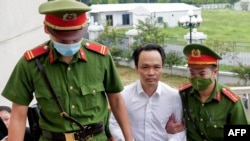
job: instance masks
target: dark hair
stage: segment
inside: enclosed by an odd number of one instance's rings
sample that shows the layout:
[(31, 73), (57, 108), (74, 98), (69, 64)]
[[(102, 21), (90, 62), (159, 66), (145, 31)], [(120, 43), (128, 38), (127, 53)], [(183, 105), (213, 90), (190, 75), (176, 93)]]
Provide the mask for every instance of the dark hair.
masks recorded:
[(213, 64), (213, 65), (210, 66), (210, 69), (213, 70), (217, 69), (218, 66)]
[(137, 47), (134, 51), (132, 55), (132, 57), (134, 61), (135, 66), (137, 67), (138, 65), (139, 56), (142, 51), (150, 51), (155, 50), (159, 52), (161, 56), (162, 60), (162, 64), (163, 66), (166, 58), (165, 52), (163, 48), (163, 47), (160, 46), (154, 43), (149, 43), (143, 46)]
[(0, 106), (0, 111), (6, 111), (10, 113), (11, 113), (11, 108), (7, 106)]

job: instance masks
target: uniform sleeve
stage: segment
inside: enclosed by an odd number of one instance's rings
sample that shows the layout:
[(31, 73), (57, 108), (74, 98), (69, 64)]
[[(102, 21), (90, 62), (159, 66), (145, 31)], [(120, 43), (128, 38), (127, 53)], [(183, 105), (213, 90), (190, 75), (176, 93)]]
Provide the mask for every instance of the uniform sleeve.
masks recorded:
[(113, 114), (112, 115), (112, 111), (111, 113), (109, 123), (109, 128), (112, 135), (115, 139), (115, 141), (125, 141), (122, 131), (120, 128), (120, 127)]
[(106, 93), (115, 93), (119, 92), (123, 90), (123, 85), (122, 83), (116, 67), (111, 55), (109, 53), (106, 57), (106, 69), (104, 82), (105, 88)]
[(249, 122), (247, 118), (246, 112), (244, 108), (244, 106), (241, 100), (239, 100), (234, 104), (233, 105), (229, 113), (229, 116), (228, 114), (230, 124), (249, 124)]
[(15, 103), (22, 105), (29, 105), (33, 98), (33, 91), (32, 76), (30, 72), (35, 70), (36, 66), (34, 62), (33, 61), (29, 62), (26, 61), (24, 57), (21, 57), (21, 58), (16, 65), (10, 76), (9, 80), (8, 80), (6, 85), (2, 93), (3, 96), (9, 100)]

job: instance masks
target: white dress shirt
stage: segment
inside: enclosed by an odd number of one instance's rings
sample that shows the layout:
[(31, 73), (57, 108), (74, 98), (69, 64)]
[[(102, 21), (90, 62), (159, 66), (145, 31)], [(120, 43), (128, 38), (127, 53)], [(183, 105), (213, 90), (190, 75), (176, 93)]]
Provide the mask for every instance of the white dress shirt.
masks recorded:
[[(169, 136), (168, 135), (165, 129), (167, 122), (171, 115), (171, 114), (175, 114), (175, 119), (179, 122), (182, 118), (182, 105), (180, 97), (178, 90), (174, 89), (167, 85), (162, 82), (159, 82), (156, 92), (150, 97), (144, 92), (141, 85), (140, 80), (137, 81), (125, 87), (121, 93), (126, 105), (128, 112), (131, 126), (134, 137), (137, 141), (185, 141), (185, 131)], [(110, 130), (113, 136), (115, 137), (116, 141), (124, 141), (124, 137), (120, 128), (112, 113), (111, 112), (110, 123)]]

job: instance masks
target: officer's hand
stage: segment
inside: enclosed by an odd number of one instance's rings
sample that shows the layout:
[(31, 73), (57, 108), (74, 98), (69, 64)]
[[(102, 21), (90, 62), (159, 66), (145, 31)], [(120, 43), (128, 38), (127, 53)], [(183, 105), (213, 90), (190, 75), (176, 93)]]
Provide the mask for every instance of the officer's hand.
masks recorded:
[(185, 126), (183, 122), (184, 121), (176, 122), (175, 123), (175, 118), (174, 114), (172, 114), (167, 123), (165, 128), (167, 133), (172, 134), (174, 134), (182, 131), (185, 130)]

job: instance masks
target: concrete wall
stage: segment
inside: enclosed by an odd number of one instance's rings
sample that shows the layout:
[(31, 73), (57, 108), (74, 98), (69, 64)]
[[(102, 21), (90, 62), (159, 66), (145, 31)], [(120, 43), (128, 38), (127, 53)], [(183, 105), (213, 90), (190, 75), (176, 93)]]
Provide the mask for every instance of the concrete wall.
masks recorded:
[(42, 25), (43, 16), (39, 14), (38, 9), (38, 8), (41, 3), (47, 1), (45, 0), (1, 0), (0, 3), (1, 6), (0, 11), (0, 18), (1, 16), (0, 25), (0, 32), (1, 30), (0, 38), (0, 42), (13, 38), (28, 31), (38, 27)]
[[(0, 3), (1, 8), (0, 9), (0, 18), (1, 16), (0, 25), (0, 64), (1, 68), (0, 73), (0, 91), (2, 91), (16, 63), (26, 50), (30, 49), (47, 40), (48, 36), (43, 32), (43, 15), (39, 15), (38, 8), (42, 2), (46, 2), (48, 0), (1, 0)], [(0, 105), (10, 105), (10, 102), (1, 96), (0, 97)]]
[[(234, 10), (238, 11), (242, 11), (243, 10), (242, 6), (244, 5), (247, 6), (247, 11), (249, 11), (250, 7), (250, 0), (240, 0), (240, 1), (235, 3), (234, 6)], [(246, 10), (245, 8), (244, 10)]]

